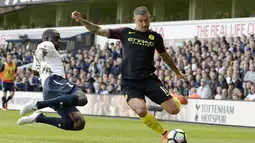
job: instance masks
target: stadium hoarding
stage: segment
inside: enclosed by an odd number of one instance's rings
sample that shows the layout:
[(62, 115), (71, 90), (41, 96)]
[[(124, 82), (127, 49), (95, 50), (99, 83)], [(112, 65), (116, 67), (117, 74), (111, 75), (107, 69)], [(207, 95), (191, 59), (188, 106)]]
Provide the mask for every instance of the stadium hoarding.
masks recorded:
[[(156, 118), (164, 120), (179, 121), (184, 122), (199, 123), (220, 125), (239, 126), (251, 127), (255, 127), (255, 113), (252, 109), (255, 107), (255, 102), (243, 101), (237, 101), (217, 100), (195, 99), (189, 99), (189, 104), (182, 106), (181, 111), (178, 115), (170, 115), (164, 111), (156, 113)], [(119, 95), (99, 95), (87, 94), (88, 99), (89, 101), (87, 105), (83, 107), (78, 107), (82, 114), (91, 115), (105, 116), (122, 117), (138, 117), (128, 106), (123, 96)], [(8, 109), (18, 110), (25, 104), (33, 100), (42, 100), (42, 92), (17, 92), (15, 98), (12, 99), (8, 105)], [(46, 108), (41, 111), (50, 112), (55, 112), (50, 108)], [(148, 99), (147, 99), (146, 105), (156, 105)]]
[(28, 5), (37, 4), (50, 3), (59, 2), (72, 1), (70, 0), (0, 0), (0, 7), (6, 7), (15, 6)]

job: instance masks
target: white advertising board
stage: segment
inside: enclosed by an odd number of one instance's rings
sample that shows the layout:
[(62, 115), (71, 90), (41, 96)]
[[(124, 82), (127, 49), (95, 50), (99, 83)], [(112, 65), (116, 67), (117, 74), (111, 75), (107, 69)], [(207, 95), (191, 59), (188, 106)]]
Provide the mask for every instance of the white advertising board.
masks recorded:
[(255, 102), (239, 101), (235, 101), (213, 100), (202, 100), (190, 99), (187, 108), (188, 108), (188, 112), (186, 112), (186, 117), (185, 121), (201, 123), (218, 124), (227, 125), (244, 126), (255, 127), (255, 113), (253, 110), (255, 106)]
[[(197, 123), (214, 124), (238, 126), (255, 127), (255, 113), (253, 110), (255, 106), (255, 102), (239, 101), (210, 100), (193, 99), (189, 99), (189, 104), (182, 107), (181, 112), (177, 115), (170, 115), (165, 111), (156, 113), (157, 119), (180, 121)], [(138, 117), (128, 106), (123, 96), (117, 95), (96, 95), (88, 94), (88, 104), (83, 107), (78, 107), (82, 114), (95, 115), (111, 116), (130, 117)], [(18, 110), (25, 104), (33, 100), (42, 100), (42, 93), (36, 92), (16, 92), (15, 96), (8, 105), (8, 109)], [(41, 111), (54, 112), (51, 108), (46, 108)], [(147, 101), (147, 105), (151, 105), (155, 104), (148, 100)]]

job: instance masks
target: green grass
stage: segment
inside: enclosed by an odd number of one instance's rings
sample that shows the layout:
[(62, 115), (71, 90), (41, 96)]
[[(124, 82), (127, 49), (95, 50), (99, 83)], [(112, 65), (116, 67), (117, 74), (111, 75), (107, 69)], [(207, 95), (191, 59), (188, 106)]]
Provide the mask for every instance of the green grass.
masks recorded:
[[(33, 124), (22, 126), (17, 126), (16, 123), (19, 117), (18, 111), (0, 111), (0, 143), (161, 143), (161, 136), (155, 133), (145, 126), (141, 121), (137, 120), (125, 119), (113, 118), (91, 117), (85, 117), (87, 122), (86, 127), (83, 131), (66, 131), (55, 128), (47, 125), (39, 124)], [(188, 142), (191, 143), (255, 143), (255, 129), (247, 128), (226, 127), (222, 126), (212, 126), (193, 124), (187, 124), (168, 122), (163, 122), (162, 125), (168, 129), (178, 128), (182, 129), (187, 132), (188, 136)], [(51, 116), (55, 116), (55, 114), (46, 114)]]

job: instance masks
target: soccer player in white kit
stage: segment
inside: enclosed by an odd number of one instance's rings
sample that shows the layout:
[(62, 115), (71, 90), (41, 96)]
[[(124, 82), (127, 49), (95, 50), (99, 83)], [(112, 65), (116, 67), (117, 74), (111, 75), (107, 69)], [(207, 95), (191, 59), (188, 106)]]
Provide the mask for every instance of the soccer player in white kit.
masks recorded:
[[(19, 125), (23, 125), (31, 123), (42, 123), (51, 125), (66, 130), (82, 130), (85, 126), (85, 122), (84, 118), (76, 106), (85, 106), (87, 103), (87, 98), (85, 94), (79, 87), (65, 79), (65, 73), (64, 66), (62, 62), (60, 54), (57, 51), (60, 45), (60, 34), (56, 30), (52, 29), (48, 29), (44, 31), (42, 36), (43, 42), (37, 46), (35, 53), (33, 67), (34, 72), (39, 74), (42, 82), (43, 90), (43, 101), (33, 101), (23, 106), (20, 110), (20, 115), (25, 117), (20, 118), (17, 123)], [(62, 118), (48, 117), (38, 110), (49, 107), (55, 110)], [(23, 116), (31, 112), (35, 112), (29, 116)]]

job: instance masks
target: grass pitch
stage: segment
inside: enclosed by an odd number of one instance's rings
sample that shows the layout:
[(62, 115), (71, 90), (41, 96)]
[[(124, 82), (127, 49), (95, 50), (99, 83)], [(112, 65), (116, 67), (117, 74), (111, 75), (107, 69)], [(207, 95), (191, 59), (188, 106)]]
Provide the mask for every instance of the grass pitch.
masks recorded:
[[(85, 117), (86, 121), (86, 128), (82, 131), (65, 131), (48, 125), (38, 124), (34, 124), (19, 126), (16, 123), (19, 118), (19, 113), (16, 111), (0, 111), (0, 143), (161, 143), (161, 136), (151, 130), (147, 127), (139, 120), (124, 119), (114, 118), (92, 117)], [(176, 128), (182, 129), (187, 132), (188, 138), (188, 143), (255, 143), (255, 128), (239, 128), (235, 127), (215, 126), (193, 124), (189, 124), (168, 122), (162, 122), (163, 126), (170, 130)], [(46, 114), (52, 116), (56, 116), (56, 114)]]

